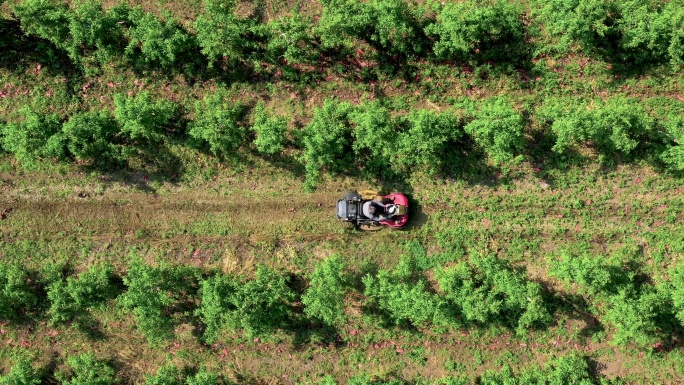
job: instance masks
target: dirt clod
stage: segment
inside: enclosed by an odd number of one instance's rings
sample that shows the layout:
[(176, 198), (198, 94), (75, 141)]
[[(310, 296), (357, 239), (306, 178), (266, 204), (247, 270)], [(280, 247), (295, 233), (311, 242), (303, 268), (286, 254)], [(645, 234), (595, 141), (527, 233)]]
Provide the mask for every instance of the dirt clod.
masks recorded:
[(0, 220), (4, 220), (13, 210), (12, 208), (6, 208), (1, 212), (0, 213)]

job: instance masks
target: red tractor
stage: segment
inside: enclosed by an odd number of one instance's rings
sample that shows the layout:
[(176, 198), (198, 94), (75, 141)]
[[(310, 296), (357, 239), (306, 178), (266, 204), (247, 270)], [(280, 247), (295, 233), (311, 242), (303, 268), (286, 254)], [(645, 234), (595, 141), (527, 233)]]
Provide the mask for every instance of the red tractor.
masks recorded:
[(372, 191), (365, 191), (361, 192), (349, 191), (344, 194), (344, 197), (337, 202), (337, 216), (347, 228), (352, 228), (357, 227), (364, 230), (377, 229), (386, 226), (393, 228), (400, 228), (406, 225), (408, 218), (408, 199), (403, 193), (395, 192), (385, 195), (380, 195), (376, 192)]

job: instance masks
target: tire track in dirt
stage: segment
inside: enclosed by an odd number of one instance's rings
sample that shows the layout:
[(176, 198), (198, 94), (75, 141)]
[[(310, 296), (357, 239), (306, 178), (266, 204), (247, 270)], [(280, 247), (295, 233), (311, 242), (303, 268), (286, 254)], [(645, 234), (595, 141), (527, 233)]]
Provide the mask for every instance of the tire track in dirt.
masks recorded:
[[(57, 240), (65, 237), (105, 241), (113, 238), (135, 240), (135, 230), (150, 231), (151, 238), (164, 233), (169, 233), (161, 239), (146, 239), (159, 243), (180, 243), (190, 239), (197, 241), (228, 240), (241, 234), (252, 242), (270, 239), (314, 241), (340, 236), (333, 231), (336, 227), (334, 209), (337, 197), (331, 193), (318, 194), (270, 197), (243, 196), (219, 197), (196, 194), (150, 196), (137, 194), (91, 198), (43, 199), (0, 199), (0, 207), (12, 208), (0, 223), (0, 233), (5, 241), (30, 240)], [(211, 231), (219, 231), (221, 224), (225, 224), (225, 235), (214, 235)]]

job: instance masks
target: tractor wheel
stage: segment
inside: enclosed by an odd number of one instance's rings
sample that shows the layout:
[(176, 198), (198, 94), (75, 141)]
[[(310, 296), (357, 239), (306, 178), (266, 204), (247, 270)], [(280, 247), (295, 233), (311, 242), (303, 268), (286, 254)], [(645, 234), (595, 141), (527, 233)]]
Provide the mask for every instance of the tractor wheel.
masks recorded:
[(350, 230), (355, 228), (355, 223), (350, 221), (342, 221), (342, 226), (345, 230), (346, 229)]

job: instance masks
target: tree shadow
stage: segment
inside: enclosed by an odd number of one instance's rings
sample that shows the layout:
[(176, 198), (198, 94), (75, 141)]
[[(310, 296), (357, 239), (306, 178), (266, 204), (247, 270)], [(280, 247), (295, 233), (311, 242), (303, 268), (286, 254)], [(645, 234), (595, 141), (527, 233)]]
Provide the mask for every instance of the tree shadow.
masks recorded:
[(605, 328), (599, 320), (590, 310), (590, 304), (584, 297), (578, 294), (563, 292), (549, 292), (549, 298), (548, 302), (551, 306), (550, 310), (552, 314), (566, 314), (572, 319), (578, 320), (584, 322), (584, 327), (579, 331), (579, 336), (586, 339), (591, 338), (597, 334), (605, 332)]
[(27, 67), (37, 62), (41, 65), (41, 69), (52, 75), (66, 78), (69, 83), (75, 85), (82, 83), (83, 73), (80, 67), (75, 66), (67, 54), (48, 41), (34, 36), (27, 35), (22, 31), (18, 20), (0, 19), (0, 47), (2, 51), (0, 58), (0, 66), (12, 71), (22, 71)]

